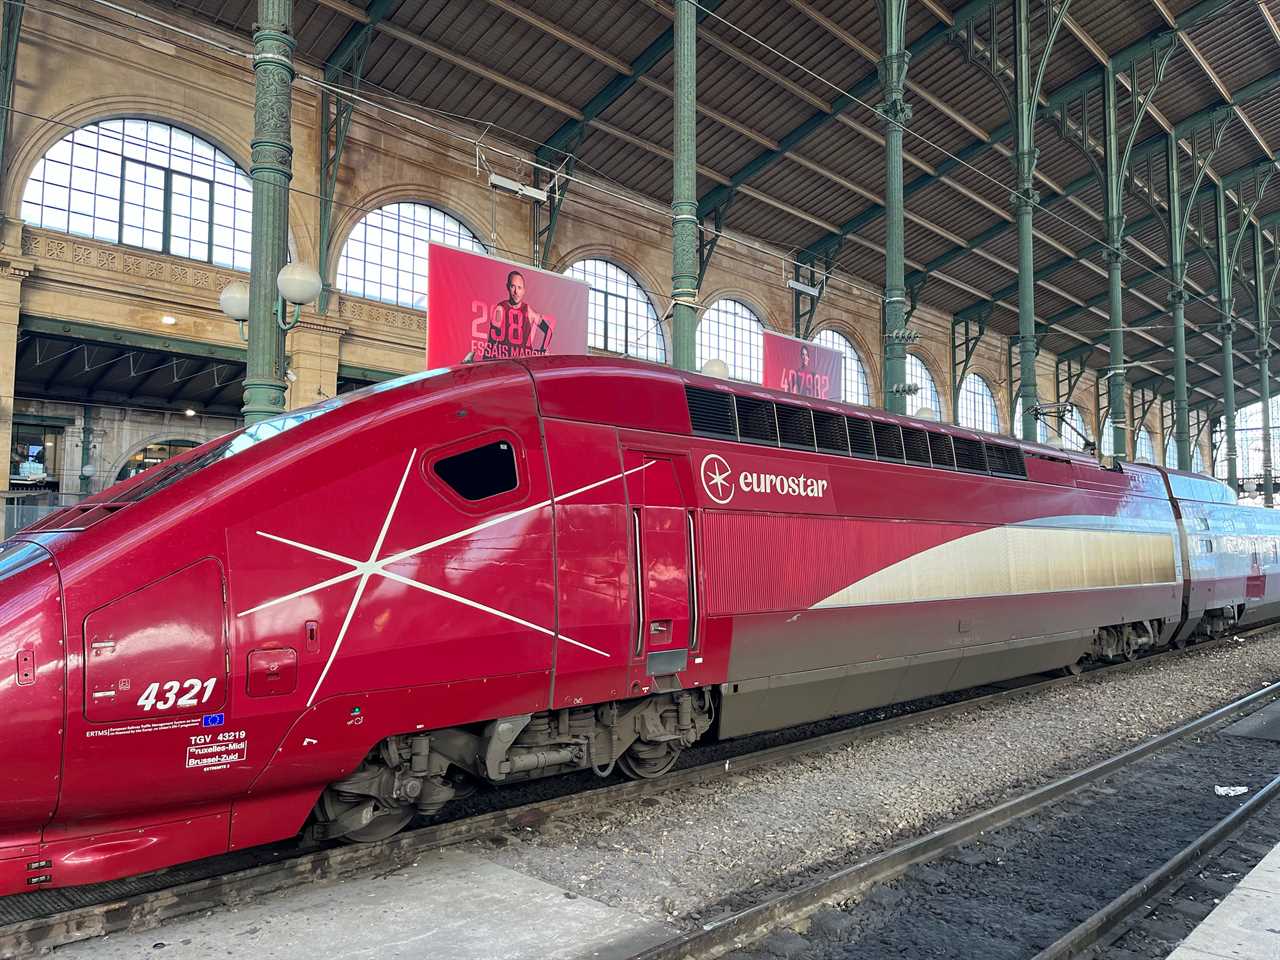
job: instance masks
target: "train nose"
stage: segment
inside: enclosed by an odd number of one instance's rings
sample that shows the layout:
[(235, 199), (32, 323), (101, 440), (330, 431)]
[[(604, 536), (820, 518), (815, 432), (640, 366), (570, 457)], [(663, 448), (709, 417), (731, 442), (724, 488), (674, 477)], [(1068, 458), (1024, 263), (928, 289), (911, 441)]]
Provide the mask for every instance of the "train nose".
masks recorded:
[(52, 554), (36, 543), (14, 540), (0, 544), (0, 714), (4, 728), (0, 744), (0, 849), (12, 843), (25, 843), (48, 822), (57, 806), (62, 748), (65, 652), (60, 577)]

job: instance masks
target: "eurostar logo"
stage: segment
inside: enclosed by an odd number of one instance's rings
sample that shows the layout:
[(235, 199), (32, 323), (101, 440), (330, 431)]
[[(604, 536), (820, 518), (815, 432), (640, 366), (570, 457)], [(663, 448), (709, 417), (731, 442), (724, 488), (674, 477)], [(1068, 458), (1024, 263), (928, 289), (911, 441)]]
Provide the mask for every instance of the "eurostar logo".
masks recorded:
[(731, 478), (732, 471), (727, 462), (722, 456), (713, 453), (705, 456), (701, 462), (700, 471), (702, 484), (707, 495), (716, 503), (724, 505), (732, 500), (735, 488)]

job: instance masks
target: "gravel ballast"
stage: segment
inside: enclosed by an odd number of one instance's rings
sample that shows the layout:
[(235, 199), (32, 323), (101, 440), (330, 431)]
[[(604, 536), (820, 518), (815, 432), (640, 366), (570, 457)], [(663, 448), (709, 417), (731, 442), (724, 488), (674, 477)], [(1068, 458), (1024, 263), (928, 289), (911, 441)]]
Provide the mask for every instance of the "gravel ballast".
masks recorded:
[(1280, 679), (1280, 631), (1185, 656), (1154, 661), (1136, 669), (979, 706), (958, 715), (930, 720), (845, 746), (665, 794), (617, 804), (602, 812), (515, 831), (468, 848), (497, 863), (646, 916), (691, 926), (755, 902), (770, 892), (797, 884), (822, 867), (851, 862), (1089, 764)]

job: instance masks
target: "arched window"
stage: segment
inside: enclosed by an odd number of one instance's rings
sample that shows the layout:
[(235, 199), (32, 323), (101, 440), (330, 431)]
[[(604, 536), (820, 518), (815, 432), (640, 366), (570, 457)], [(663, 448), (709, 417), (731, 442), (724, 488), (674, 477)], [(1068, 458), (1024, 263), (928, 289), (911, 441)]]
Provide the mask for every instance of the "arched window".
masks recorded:
[(737, 300), (725, 298), (715, 302), (704, 311), (697, 330), (696, 359), (699, 370), (708, 360), (719, 359), (725, 363), (734, 379), (758, 383), (763, 381), (763, 325), (759, 318), (749, 307)]
[(338, 262), (335, 286), (344, 293), (422, 310), (427, 307), (427, 269), (428, 243), (434, 242), (478, 253), (487, 253), (486, 247), (462, 222), (439, 209), (421, 203), (404, 202), (390, 204), (369, 213), (356, 224), (343, 247)]
[(587, 283), (590, 287), (588, 317), (588, 346), (659, 363), (667, 363), (667, 350), (664, 333), (656, 311), (646, 292), (629, 272), (609, 261), (598, 259), (577, 261), (565, 271), (566, 275)]
[(199, 445), (200, 441), (181, 439), (173, 439), (149, 443), (130, 457), (121, 468), (116, 477), (116, 482), (128, 479), (146, 470)]
[(1135, 461), (1149, 463), (1156, 463), (1152, 435), (1148, 428), (1142, 427), (1137, 431), (1135, 447)]
[(958, 421), (960, 425), (971, 429), (997, 433), (1000, 429), (999, 419), (995, 397), (987, 382), (978, 374), (968, 374), (962, 382), (959, 394)]
[[(1017, 438), (1021, 439), (1022, 419), (1022, 401), (1020, 396), (1016, 402), (1011, 434)], [(1042, 444), (1049, 444), (1050, 432), (1044, 418), (1037, 417), (1036, 441)]]
[(1073, 404), (1069, 404), (1064, 417), (1065, 422), (1061, 421), (1055, 416), (1050, 417), (1051, 425), (1051, 434), (1055, 436), (1060, 435), (1061, 446), (1066, 450), (1083, 451), (1086, 441), (1092, 440), (1085, 420), (1081, 411)]
[(250, 264), (252, 193), (250, 180), (226, 154), (192, 133), (162, 122), (142, 119), (118, 119), (87, 125), (59, 140), (35, 166), (26, 184), (21, 207), (21, 218), (31, 225), (247, 271)]
[(1192, 444), (1191, 457), (1191, 465), (1192, 471), (1203, 474), (1207, 473), (1205, 460), (1199, 443), (1197, 442)]
[[(1104, 418), (1102, 422), (1102, 427), (1099, 442), (1099, 451), (1102, 456), (1116, 456), (1114, 441), (1114, 430), (1111, 422), (1109, 418)], [(1121, 451), (1121, 456), (1125, 452)]]
[(870, 387), (866, 369), (856, 349), (850, 340), (834, 330), (824, 330), (812, 337), (815, 343), (838, 351), (843, 354), (842, 375), (842, 402), (865, 405), (870, 405)]
[(925, 407), (931, 409), (936, 419), (941, 419), (943, 414), (940, 398), (934, 379), (921, 359), (911, 353), (906, 356), (906, 383), (918, 385), (918, 390), (908, 401), (908, 413), (913, 415)]

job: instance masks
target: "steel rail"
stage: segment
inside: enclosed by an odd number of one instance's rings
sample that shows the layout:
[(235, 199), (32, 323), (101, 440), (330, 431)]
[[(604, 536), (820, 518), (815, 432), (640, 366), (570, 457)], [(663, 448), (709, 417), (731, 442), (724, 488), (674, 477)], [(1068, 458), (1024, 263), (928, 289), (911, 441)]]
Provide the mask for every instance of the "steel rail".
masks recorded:
[(1124, 921), (1157, 898), (1179, 877), (1237, 831), (1252, 817), (1280, 795), (1280, 776), (1277, 776), (1247, 801), (1151, 873), (1036, 955), (1032, 960), (1065, 960), (1078, 955), (1101, 940)]
[(1042, 808), (1146, 756), (1261, 703), (1280, 696), (1280, 683), (1274, 683), (1093, 765), (932, 832), (832, 872), (822, 877), (633, 955), (631, 960), (691, 960), (747, 945), (780, 926), (796, 922), (830, 901), (845, 898), (900, 875), (910, 866), (931, 861), (979, 836)]
[[(899, 730), (923, 722), (952, 716), (990, 703), (1139, 668), (1147, 664), (1204, 653), (1231, 642), (1225, 638), (1150, 654), (1133, 661), (1095, 667), (1078, 676), (1052, 677), (803, 739), (675, 770), (659, 779), (623, 782), (410, 830), (378, 843), (354, 845), (339, 844), (318, 849), (289, 851), (268, 862), (143, 892), (127, 892), (130, 880), (104, 884), (109, 894), (103, 900), (0, 925), (0, 960), (25, 956), (69, 943), (127, 930), (149, 929), (169, 920), (231, 905), (309, 882), (343, 876), (359, 870), (402, 863), (429, 851), (495, 835), (506, 828), (538, 825), (550, 819), (587, 812), (616, 803), (711, 781), (725, 776)], [(1273, 625), (1243, 632), (1246, 637), (1274, 629)], [(1221, 709), (1239, 709), (1242, 700)], [(652, 957), (681, 955), (660, 953)]]

